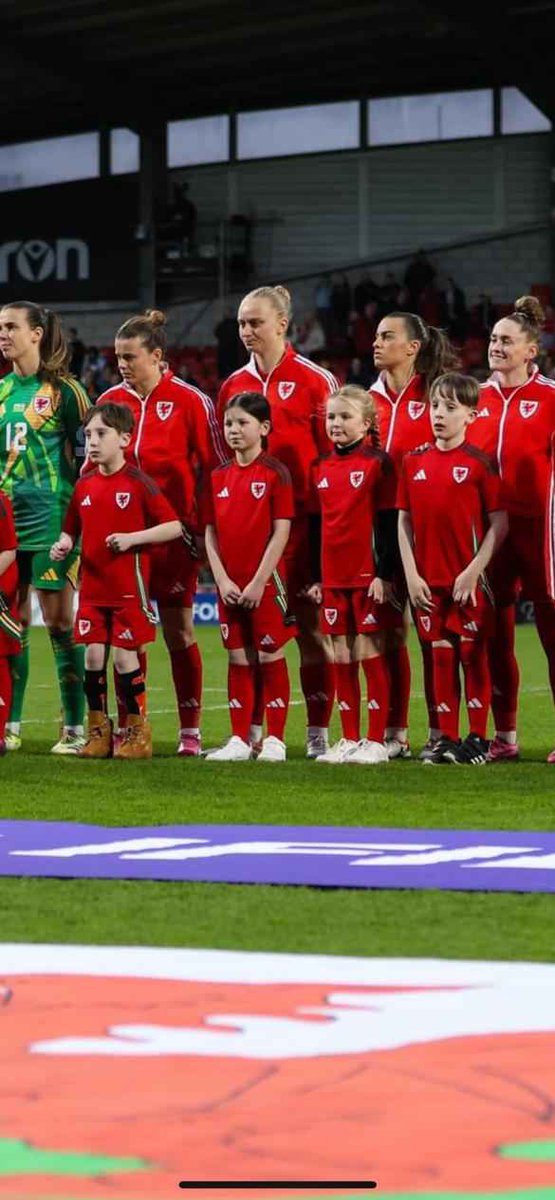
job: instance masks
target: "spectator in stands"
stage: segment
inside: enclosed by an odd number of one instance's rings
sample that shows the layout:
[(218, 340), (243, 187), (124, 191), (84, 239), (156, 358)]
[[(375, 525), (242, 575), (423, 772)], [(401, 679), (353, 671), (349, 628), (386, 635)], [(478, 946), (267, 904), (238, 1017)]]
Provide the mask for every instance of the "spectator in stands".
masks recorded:
[(89, 369), (83, 372), (81, 381), (84, 389), (92, 405), (94, 405), (98, 399), (99, 391), (96, 381), (95, 372)]
[(355, 356), (361, 359), (364, 365), (373, 365), (373, 348), (378, 321), (378, 303), (374, 300), (367, 303), (362, 314), (355, 311), (351, 314), (350, 334), (355, 352)]
[(107, 361), (105, 357), (96, 346), (90, 346), (87, 350), (84, 358), (82, 370), (84, 375), (88, 372), (93, 372), (97, 389), (100, 390), (101, 384), (102, 373)]
[(188, 195), (189, 185), (186, 181), (173, 185), (173, 200), (169, 210), (169, 223), (176, 235), (184, 244), (189, 253), (193, 252), (196, 242), (197, 208)]
[(446, 312), (443, 295), (432, 281), (424, 287), (420, 294), (417, 309), (418, 313), (427, 325), (437, 328), (445, 326), (446, 322)]
[(541, 345), (543, 350), (550, 352), (555, 348), (555, 313), (553, 307), (549, 304), (544, 305), (544, 325), (541, 337)]
[(311, 359), (326, 347), (326, 336), (325, 331), (318, 316), (314, 313), (306, 313), (302, 324), (297, 331), (296, 345), (301, 354)]
[(478, 335), (482, 335), (488, 337), (496, 318), (495, 308), (492, 301), (491, 297), (485, 293), (479, 293), (478, 302), (472, 312), (472, 331)]
[(246, 362), (245, 350), (239, 338), (236, 314), (229, 307), (224, 310), (222, 318), (213, 330), (217, 343), (217, 363), (218, 377), (220, 381), (225, 379)]
[(346, 377), (346, 383), (356, 385), (368, 390), (370, 386), (375, 380), (377, 373), (373, 363), (370, 363), (367, 358), (364, 362), (360, 357), (354, 357), (350, 363)]
[(331, 308), (334, 340), (344, 340), (347, 334), (349, 315), (352, 306), (351, 295), (351, 287), (347, 276), (343, 274), (332, 279), (331, 298)]
[[(192, 373), (189, 361), (183, 361), (179, 370), (175, 372), (176, 376), (189, 386), (201, 390), (199, 382)], [(235, 326), (236, 328), (236, 322), (234, 322)]]
[(100, 395), (109, 388), (121, 385), (121, 378), (119, 373), (115, 366), (107, 362), (100, 372), (100, 378), (98, 384), (98, 391)]
[(318, 283), (315, 292), (315, 299), (316, 315), (324, 335), (324, 345), (329, 342), (331, 334), (332, 312), (332, 289), (330, 276), (323, 276)]
[(78, 330), (72, 326), (69, 330), (68, 346), (70, 355), (69, 370), (70, 374), (81, 380), (86, 350), (85, 345), (79, 337)]
[(405, 272), (404, 281), (409, 293), (412, 310), (419, 312), (419, 298), (426, 287), (433, 285), (436, 274), (435, 268), (423, 250), (419, 249), (409, 264)]
[(380, 296), (379, 311), (381, 315), (387, 315), (392, 311), (397, 311), (402, 310), (404, 299), (408, 302), (408, 292), (404, 298), (402, 295), (403, 289), (400, 283), (395, 277), (394, 272), (388, 271), (385, 275), (384, 281), (380, 289)]
[(354, 286), (353, 295), (354, 308), (358, 314), (363, 315), (366, 305), (370, 302), (379, 300), (381, 294), (379, 287), (371, 275), (366, 275)]
[(464, 341), (467, 335), (469, 322), (465, 295), (463, 289), (459, 287), (452, 276), (448, 276), (442, 289), (444, 308), (444, 320), (450, 338), (460, 342)]

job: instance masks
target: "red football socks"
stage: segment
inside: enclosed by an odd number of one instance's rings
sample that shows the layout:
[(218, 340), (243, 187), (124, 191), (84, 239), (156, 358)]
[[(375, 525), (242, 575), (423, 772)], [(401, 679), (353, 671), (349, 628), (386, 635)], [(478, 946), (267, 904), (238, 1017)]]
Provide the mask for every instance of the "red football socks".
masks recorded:
[(470, 733), (475, 734), (484, 739), (486, 738), (488, 715), (491, 697), (491, 685), (487, 655), (487, 645), (484, 641), (460, 640), (460, 657), (463, 669), (466, 701)]
[(359, 662), (335, 662), (335, 669), (337, 703), (339, 710), (343, 737), (349, 740), (360, 741), (360, 710), (361, 694), (360, 689)]
[(515, 606), (511, 605), (497, 609), (495, 634), (488, 644), (489, 666), (492, 684), (491, 704), (494, 718), (495, 729), (504, 733), (516, 731), (518, 694), (520, 674), (514, 650), (515, 636)]
[(423, 679), (426, 704), (428, 712), (429, 729), (432, 734), (435, 731), (441, 730), (441, 726), (437, 723), (436, 714), (435, 681), (435, 671), (434, 667), (432, 647), (431, 643), (425, 642), (421, 642), (421, 648), (423, 663)]
[(170, 658), (172, 675), (177, 702), (181, 729), (195, 730), (199, 728), (201, 708), (202, 684), (202, 662), (198, 645), (194, 643), (189, 646), (170, 651)]
[(264, 661), (260, 664), (263, 683), (267, 734), (283, 741), (290, 699), (290, 683), (286, 660), (282, 658), (271, 661)]
[(300, 673), (301, 687), (304, 695), (307, 709), (307, 723), (309, 727), (318, 727), (322, 729), (327, 729), (329, 725), (335, 696), (335, 663), (325, 661), (318, 663), (301, 664)]
[(431, 659), (433, 666), (433, 685), (436, 707), (433, 717), (433, 723), (439, 730), (442, 735), (456, 741), (459, 737), (459, 711), (460, 699), (459, 656), (456, 648), (444, 646), (431, 646)]
[(385, 653), (369, 658), (362, 659), (361, 665), (366, 678), (367, 690), (368, 722), (368, 740), (383, 743), (388, 716), (390, 683)]
[(254, 672), (253, 667), (249, 665), (235, 664), (230, 662), (228, 668), (228, 694), (232, 734), (239, 737), (248, 744), (254, 700)]
[(548, 663), (549, 677), (552, 694), (555, 701), (555, 609), (551, 603), (536, 603), (534, 607), (537, 629)]
[(409, 654), (406, 646), (402, 646), (392, 649), (387, 649), (386, 657), (390, 680), (390, 702), (387, 720), (387, 728), (394, 730), (406, 730), (408, 725), (408, 716), (411, 681), (411, 671)]
[(10, 710), (12, 691), (12, 678), (10, 664), (8, 658), (0, 656), (0, 739), (4, 739), (7, 721)]

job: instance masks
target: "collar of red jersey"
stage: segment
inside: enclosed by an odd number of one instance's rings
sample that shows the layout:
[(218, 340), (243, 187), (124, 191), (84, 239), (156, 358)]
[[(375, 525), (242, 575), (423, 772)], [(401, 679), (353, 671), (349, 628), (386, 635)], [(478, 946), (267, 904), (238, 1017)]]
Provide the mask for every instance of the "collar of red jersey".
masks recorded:
[[(519, 385), (512, 391), (511, 395), (513, 395), (521, 389), (528, 386), (532, 381), (537, 379), (540, 374), (539, 366), (535, 363), (527, 379), (523, 384)], [(493, 372), (492, 374), (483, 386), (493, 385), (502, 395), (503, 384), (502, 381), (502, 375), (498, 372)]]
[[(270, 376), (274, 372), (284, 363), (290, 358), (295, 356), (295, 352), (290, 344), (287, 343), (283, 354), (281, 358), (269, 374)], [(259, 380), (262, 379), (256, 363), (256, 358), (254, 353), (252, 353), (249, 360), (244, 369)]]
[(371, 384), (370, 393), (377, 393), (391, 404), (398, 403), (401, 399), (405, 399), (411, 388), (415, 386), (415, 383), (421, 379), (421, 375), (417, 372), (411, 376), (397, 397), (395, 401), (392, 401), (386, 385), (386, 373), (384, 369), (379, 375), (377, 379)]

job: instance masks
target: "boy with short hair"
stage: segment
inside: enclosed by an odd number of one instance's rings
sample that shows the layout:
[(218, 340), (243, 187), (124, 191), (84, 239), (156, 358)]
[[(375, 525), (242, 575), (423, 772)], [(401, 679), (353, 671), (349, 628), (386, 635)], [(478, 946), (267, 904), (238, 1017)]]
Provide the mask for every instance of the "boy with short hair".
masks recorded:
[(86, 644), (85, 689), (89, 710), (88, 739), (79, 756), (87, 758), (106, 758), (112, 754), (112, 726), (107, 714), (106, 668), (110, 645), (114, 651), (114, 662), (126, 700), (129, 718), (123, 742), (113, 753), (118, 758), (146, 758), (152, 755), (151, 732), (145, 718), (145, 685), (136, 650), (143, 644), (155, 640), (155, 618), (148, 601), (148, 555), (140, 552), (150, 545), (159, 544), (182, 536), (181, 524), (154, 481), (126, 462), (124, 455), (135, 423), (129, 406), (107, 403), (99, 409), (92, 409), (85, 415), (84, 426), (88, 457), (95, 469), (77, 482), (58, 541), (50, 548), (53, 561), (62, 560), (71, 550), (80, 536), (82, 540), (79, 604), (75, 622), (75, 640)]
[[(480, 393), (475, 379), (452, 372), (437, 378), (430, 393), (431, 423), (436, 444), (424, 446), (405, 456), (402, 464), (397, 503), (399, 510), (399, 543), (408, 589), (420, 640), (431, 644), (437, 723), (441, 735), (429, 760), (432, 765), (446, 762), (476, 765), (485, 764), (488, 747), (486, 732), (491, 691), (486, 648), (493, 613), (491, 594), (484, 570), (506, 535), (508, 523), (503, 507), (498, 471), (490, 458), (465, 441), (466, 428), (475, 418)], [(470, 732), (463, 742), (459, 741), (460, 665), (463, 671)]]

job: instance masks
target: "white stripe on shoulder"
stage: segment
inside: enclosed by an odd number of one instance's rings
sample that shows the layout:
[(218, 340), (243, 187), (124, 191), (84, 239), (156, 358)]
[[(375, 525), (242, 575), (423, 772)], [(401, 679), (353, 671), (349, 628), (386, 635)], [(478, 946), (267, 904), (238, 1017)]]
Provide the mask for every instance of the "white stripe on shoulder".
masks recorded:
[(172, 376), (172, 381), (195, 394), (201, 402), (203, 406), (209, 427), (212, 441), (217, 455), (221, 462), (225, 461), (227, 457), (227, 453), (218, 422), (215, 407), (210, 397), (200, 389), (193, 385), (187, 383), (176, 376)]
[(555, 388), (555, 379), (549, 378), (539, 373), (536, 377), (538, 381), (551, 387), (551, 388)]
[(317, 374), (324, 378), (332, 390), (337, 390), (339, 386), (338, 382), (332, 373), (312, 361), (297, 353), (294, 354), (297, 361), (310, 368)]

